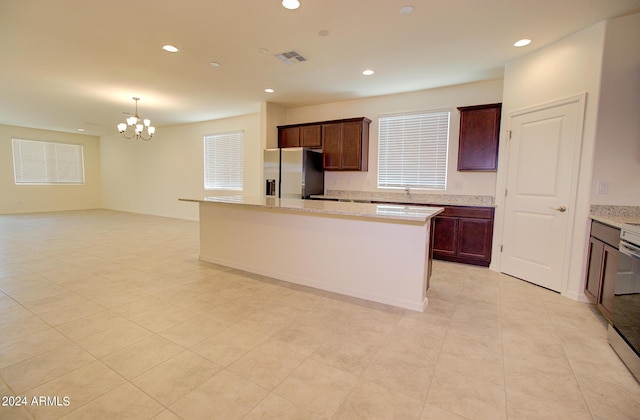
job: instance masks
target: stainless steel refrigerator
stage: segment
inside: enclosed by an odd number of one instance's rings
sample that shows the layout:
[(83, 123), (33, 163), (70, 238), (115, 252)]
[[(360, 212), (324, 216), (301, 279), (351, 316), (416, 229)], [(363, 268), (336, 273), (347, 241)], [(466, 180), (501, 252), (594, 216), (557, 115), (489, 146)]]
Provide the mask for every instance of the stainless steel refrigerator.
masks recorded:
[(324, 194), (324, 175), (322, 151), (304, 148), (282, 148), (278, 149), (265, 149), (264, 154), (264, 195), (282, 198), (308, 198), (312, 195), (319, 195)]

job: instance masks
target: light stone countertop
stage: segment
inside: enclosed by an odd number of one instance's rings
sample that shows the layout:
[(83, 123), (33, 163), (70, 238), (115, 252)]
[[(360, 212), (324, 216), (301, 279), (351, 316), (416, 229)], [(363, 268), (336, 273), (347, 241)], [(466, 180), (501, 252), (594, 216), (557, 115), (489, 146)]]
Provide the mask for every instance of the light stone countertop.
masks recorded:
[(430, 207), (403, 205), (379, 204), (315, 200), (291, 199), (281, 199), (269, 197), (264, 197), (240, 196), (214, 196), (195, 199), (189, 198), (179, 198), (180, 201), (217, 204), (232, 206), (257, 207), (261, 208), (319, 214), (320, 215), (333, 215), (415, 222), (425, 223), (445, 209), (438, 207)]
[(616, 228), (621, 228), (623, 224), (628, 223), (640, 224), (640, 206), (616, 206), (592, 205), (590, 211), (590, 218), (592, 219)]

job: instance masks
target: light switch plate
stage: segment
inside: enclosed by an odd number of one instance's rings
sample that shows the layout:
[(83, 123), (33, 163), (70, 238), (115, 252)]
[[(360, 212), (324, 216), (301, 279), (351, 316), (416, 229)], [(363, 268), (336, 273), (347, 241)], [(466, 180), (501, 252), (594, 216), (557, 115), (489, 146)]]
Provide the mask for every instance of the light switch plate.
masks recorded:
[(608, 194), (608, 182), (606, 181), (598, 181), (597, 186), (597, 194), (602, 194), (600, 195)]

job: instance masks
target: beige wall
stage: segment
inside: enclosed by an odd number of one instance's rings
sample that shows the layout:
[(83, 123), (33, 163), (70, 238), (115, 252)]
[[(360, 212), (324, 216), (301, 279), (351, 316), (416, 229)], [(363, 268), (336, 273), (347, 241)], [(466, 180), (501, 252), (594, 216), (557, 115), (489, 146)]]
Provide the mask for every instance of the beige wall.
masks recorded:
[[(23, 213), (88, 209), (99, 208), (101, 191), (99, 145), (100, 141), (98, 137), (4, 125), (0, 125), (0, 214)], [(12, 138), (81, 144), (83, 148), (83, 154), (85, 170), (85, 184), (81, 185), (15, 185), (13, 167)]]
[(456, 107), (502, 102), (502, 79), (407, 93), (390, 95), (312, 106), (286, 109), (286, 121), (278, 124), (290, 124), (364, 116), (372, 120), (370, 128), (369, 161), (369, 172), (326, 172), (325, 189), (336, 190), (377, 191), (378, 118), (382, 115), (417, 111), (447, 109), (451, 110), (451, 120), (446, 191), (424, 191), (432, 193), (494, 196), (496, 176), (495, 172), (457, 172), (457, 165), (459, 124), (459, 113)]
[[(640, 206), (640, 183), (638, 179), (640, 175), (640, 13), (630, 16), (614, 19), (607, 22), (602, 72), (602, 79), (596, 135), (595, 154), (591, 187), (591, 204)], [(597, 194), (597, 181), (608, 182), (608, 194)]]
[(212, 121), (158, 128), (155, 137), (149, 142), (122, 139), (118, 134), (101, 138), (102, 194), (102, 207), (115, 210), (197, 220), (198, 216), (198, 206), (193, 203), (179, 202), (178, 198), (200, 198), (214, 193), (204, 189), (204, 173), (203, 136), (212, 134), (240, 130), (244, 130), (245, 145), (244, 175), (245, 193), (252, 195), (258, 194), (262, 176), (262, 154), (263, 146), (260, 131), (260, 113)]

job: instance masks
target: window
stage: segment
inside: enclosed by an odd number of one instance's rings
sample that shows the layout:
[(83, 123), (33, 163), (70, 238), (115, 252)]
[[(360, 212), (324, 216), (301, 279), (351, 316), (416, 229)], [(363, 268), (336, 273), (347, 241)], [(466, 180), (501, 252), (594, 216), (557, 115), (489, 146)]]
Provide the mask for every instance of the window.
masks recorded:
[(242, 131), (210, 135), (204, 137), (204, 164), (205, 168), (204, 179), (205, 189), (236, 190), (243, 191), (243, 155), (244, 135)]
[(450, 112), (448, 110), (387, 116), (379, 117), (378, 170), (378, 187), (387, 188), (403, 188), (407, 187), (446, 190), (447, 158), (448, 148)]
[(16, 184), (84, 184), (83, 145), (40, 141), (16, 139), (12, 139), (13, 152), (14, 174)]

